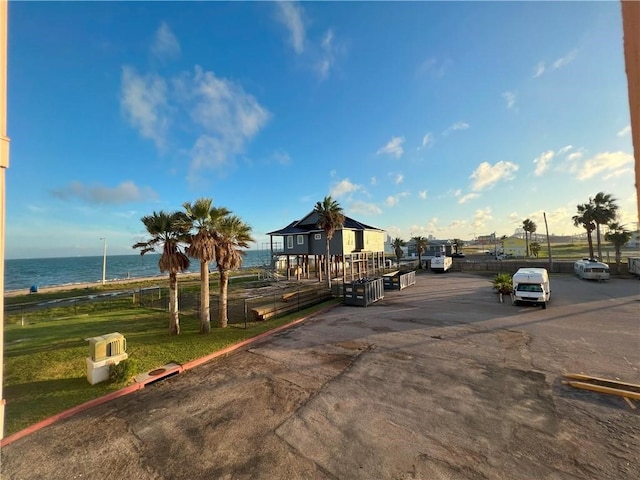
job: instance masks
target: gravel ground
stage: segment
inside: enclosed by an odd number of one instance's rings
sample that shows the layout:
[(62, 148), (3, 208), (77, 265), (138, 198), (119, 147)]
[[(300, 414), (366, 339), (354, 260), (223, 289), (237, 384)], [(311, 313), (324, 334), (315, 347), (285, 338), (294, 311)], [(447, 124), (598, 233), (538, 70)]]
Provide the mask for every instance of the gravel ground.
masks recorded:
[(154, 384), (142, 390), (52, 424), (2, 448), (2, 478), (11, 479), (412, 479), (616, 479), (640, 479), (640, 409), (633, 409), (619, 397), (578, 390), (562, 384), (564, 373), (582, 373), (640, 384), (640, 281), (616, 278), (606, 283), (588, 283), (567, 275), (551, 276), (552, 298), (547, 310), (499, 303), (486, 277), (459, 273), (441, 274), (419, 273), (415, 285), (400, 291), (385, 292), (385, 298), (365, 308), (340, 306), (232, 354)]

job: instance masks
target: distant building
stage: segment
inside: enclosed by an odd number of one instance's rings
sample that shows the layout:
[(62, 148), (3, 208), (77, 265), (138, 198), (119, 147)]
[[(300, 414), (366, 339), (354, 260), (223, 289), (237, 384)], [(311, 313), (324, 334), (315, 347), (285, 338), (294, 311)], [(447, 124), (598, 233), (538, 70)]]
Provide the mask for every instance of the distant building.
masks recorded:
[(503, 253), (506, 255), (511, 255), (517, 257), (524, 257), (526, 254), (526, 242), (524, 239), (515, 237), (507, 237), (502, 241), (503, 249)]

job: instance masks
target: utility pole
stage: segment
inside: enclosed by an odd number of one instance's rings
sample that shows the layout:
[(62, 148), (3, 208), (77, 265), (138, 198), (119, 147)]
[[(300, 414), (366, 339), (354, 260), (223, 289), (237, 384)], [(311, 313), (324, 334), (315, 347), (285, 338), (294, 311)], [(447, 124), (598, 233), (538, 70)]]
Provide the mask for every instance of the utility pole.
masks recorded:
[(107, 245), (106, 238), (99, 238), (104, 241), (103, 242), (103, 259), (102, 280), (102, 285), (104, 286), (106, 282), (106, 265)]

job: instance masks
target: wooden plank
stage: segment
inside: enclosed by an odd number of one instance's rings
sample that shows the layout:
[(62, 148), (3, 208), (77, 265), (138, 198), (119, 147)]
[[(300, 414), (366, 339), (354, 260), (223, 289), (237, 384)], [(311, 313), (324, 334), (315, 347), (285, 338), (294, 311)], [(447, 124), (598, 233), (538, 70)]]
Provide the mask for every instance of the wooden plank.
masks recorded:
[(629, 398), (631, 399), (640, 400), (640, 393), (621, 389), (602, 386), (600, 385), (583, 382), (573, 381), (569, 381), (568, 384), (575, 388), (578, 388), (596, 392), (610, 394)]
[(615, 380), (607, 379), (599, 377), (595, 377), (581, 374), (565, 374), (564, 377), (569, 379), (589, 382), (590, 381), (601, 382), (622, 387), (625, 389), (637, 390), (640, 393), (640, 385), (622, 382)]

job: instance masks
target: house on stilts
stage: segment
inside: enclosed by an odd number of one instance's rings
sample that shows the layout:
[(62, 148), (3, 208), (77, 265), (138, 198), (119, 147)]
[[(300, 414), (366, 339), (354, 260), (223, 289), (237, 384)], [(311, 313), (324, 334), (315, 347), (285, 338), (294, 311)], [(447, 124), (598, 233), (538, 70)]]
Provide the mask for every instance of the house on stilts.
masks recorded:
[[(332, 278), (342, 278), (345, 283), (365, 277), (372, 277), (383, 273), (385, 262), (384, 243), (385, 231), (362, 223), (346, 216), (343, 225), (335, 231), (330, 243), (330, 269)], [(285, 257), (287, 278), (306, 279), (317, 277), (319, 281), (323, 280), (326, 251), (326, 234), (318, 225), (318, 214), (313, 211), (300, 220), (295, 221), (283, 228), (269, 233), (270, 238), (272, 263), (278, 258)], [(274, 237), (281, 237), (282, 241), (274, 241)]]

